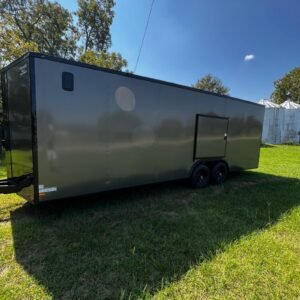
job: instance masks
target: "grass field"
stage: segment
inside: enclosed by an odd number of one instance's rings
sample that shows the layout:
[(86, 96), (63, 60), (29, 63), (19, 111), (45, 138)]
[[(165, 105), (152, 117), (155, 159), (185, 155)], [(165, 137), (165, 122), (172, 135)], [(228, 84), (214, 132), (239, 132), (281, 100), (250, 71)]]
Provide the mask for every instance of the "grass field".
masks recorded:
[(300, 295), (300, 146), (269, 146), (262, 148), (260, 168), (232, 176), (224, 186), (212, 186), (203, 190), (192, 190), (183, 182), (176, 182), (106, 193), (93, 198), (52, 203), (38, 207), (32, 207), (16, 195), (0, 195), (0, 299), (126, 299), (130, 298), (187, 299), (299, 299)]

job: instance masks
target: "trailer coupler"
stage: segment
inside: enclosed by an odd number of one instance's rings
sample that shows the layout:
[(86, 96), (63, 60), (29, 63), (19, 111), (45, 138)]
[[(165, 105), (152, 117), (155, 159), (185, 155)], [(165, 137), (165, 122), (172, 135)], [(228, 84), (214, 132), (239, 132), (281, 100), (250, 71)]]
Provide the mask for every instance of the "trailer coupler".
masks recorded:
[(28, 174), (23, 176), (10, 178), (0, 180), (0, 194), (5, 194), (16, 193), (20, 191), (24, 188), (32, 184), (33, 180), (33, 178), (32, 174)]

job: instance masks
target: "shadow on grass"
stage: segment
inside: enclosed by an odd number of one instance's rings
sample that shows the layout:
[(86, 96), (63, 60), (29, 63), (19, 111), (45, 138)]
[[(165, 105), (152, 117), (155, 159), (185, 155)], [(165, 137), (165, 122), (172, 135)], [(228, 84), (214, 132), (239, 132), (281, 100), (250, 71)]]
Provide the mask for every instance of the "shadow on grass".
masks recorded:
[(154, 293), (164, 284), (178, 279), (187, 272), (192, 265), (211, 258), (225, 247), (242, 236), (263, 228), (276, 221), (287, 211), (300, 203), (300, 182), (296, 179), (290, 179), (252, 172), (245, 172), (231, 178), (224, 186), (213, 186), (203, 190), (193, 190), (181, 181), (100, 194), (96, 197), (48, 203), (39, 207), (24, 206), (13, 212), (11, 217), (16, 258), (26, 271), (45, 287), (54, 299), (67, 298), (115, 299), (122, 296), (135, 298)]

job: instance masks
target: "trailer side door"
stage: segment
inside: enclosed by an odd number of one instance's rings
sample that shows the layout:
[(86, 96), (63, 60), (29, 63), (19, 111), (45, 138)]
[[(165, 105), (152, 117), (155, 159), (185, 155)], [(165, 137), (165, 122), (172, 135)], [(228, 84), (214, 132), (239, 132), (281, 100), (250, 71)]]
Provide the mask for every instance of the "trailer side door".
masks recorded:
[(220, 117), (216, 116), (206, 115), (197, 114), (196, 119), (195, 140), (194, 155), (194, 159), (215, 158), (221, 158), (225, 156), (226, 151), (227, 137), (228, 125), (229, 121), (228, 118)]

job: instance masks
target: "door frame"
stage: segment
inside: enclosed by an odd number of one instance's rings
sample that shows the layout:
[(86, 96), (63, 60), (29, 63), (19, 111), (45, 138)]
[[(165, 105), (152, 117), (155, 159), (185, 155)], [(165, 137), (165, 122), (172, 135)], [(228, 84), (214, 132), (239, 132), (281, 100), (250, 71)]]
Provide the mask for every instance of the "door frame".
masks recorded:
[[(227, 146), (228, 135), (229, 123), (229, 118), (227, 117), (223, 117), (211, 115), (201, 114), (199, 113), (195, 115), (195, 124), (194, 137), (193, 156), (193, 161), (200, 160), (198, 159), (205, 160), (215, 160), (224, 158), (226, 156)], [(196, 152), (197, 154), (197, 144), (198, 130), (198, 126), (199, 122), (198, 121), (199, 117), (203, 117), (216, 119), (220, 119), (227, 120), (226, 135), (226, 139), (224, 135), (225, 143), (224, 154), (223, 156), (213, 157), (200, 157), (202, 158), (197, 157)]]

